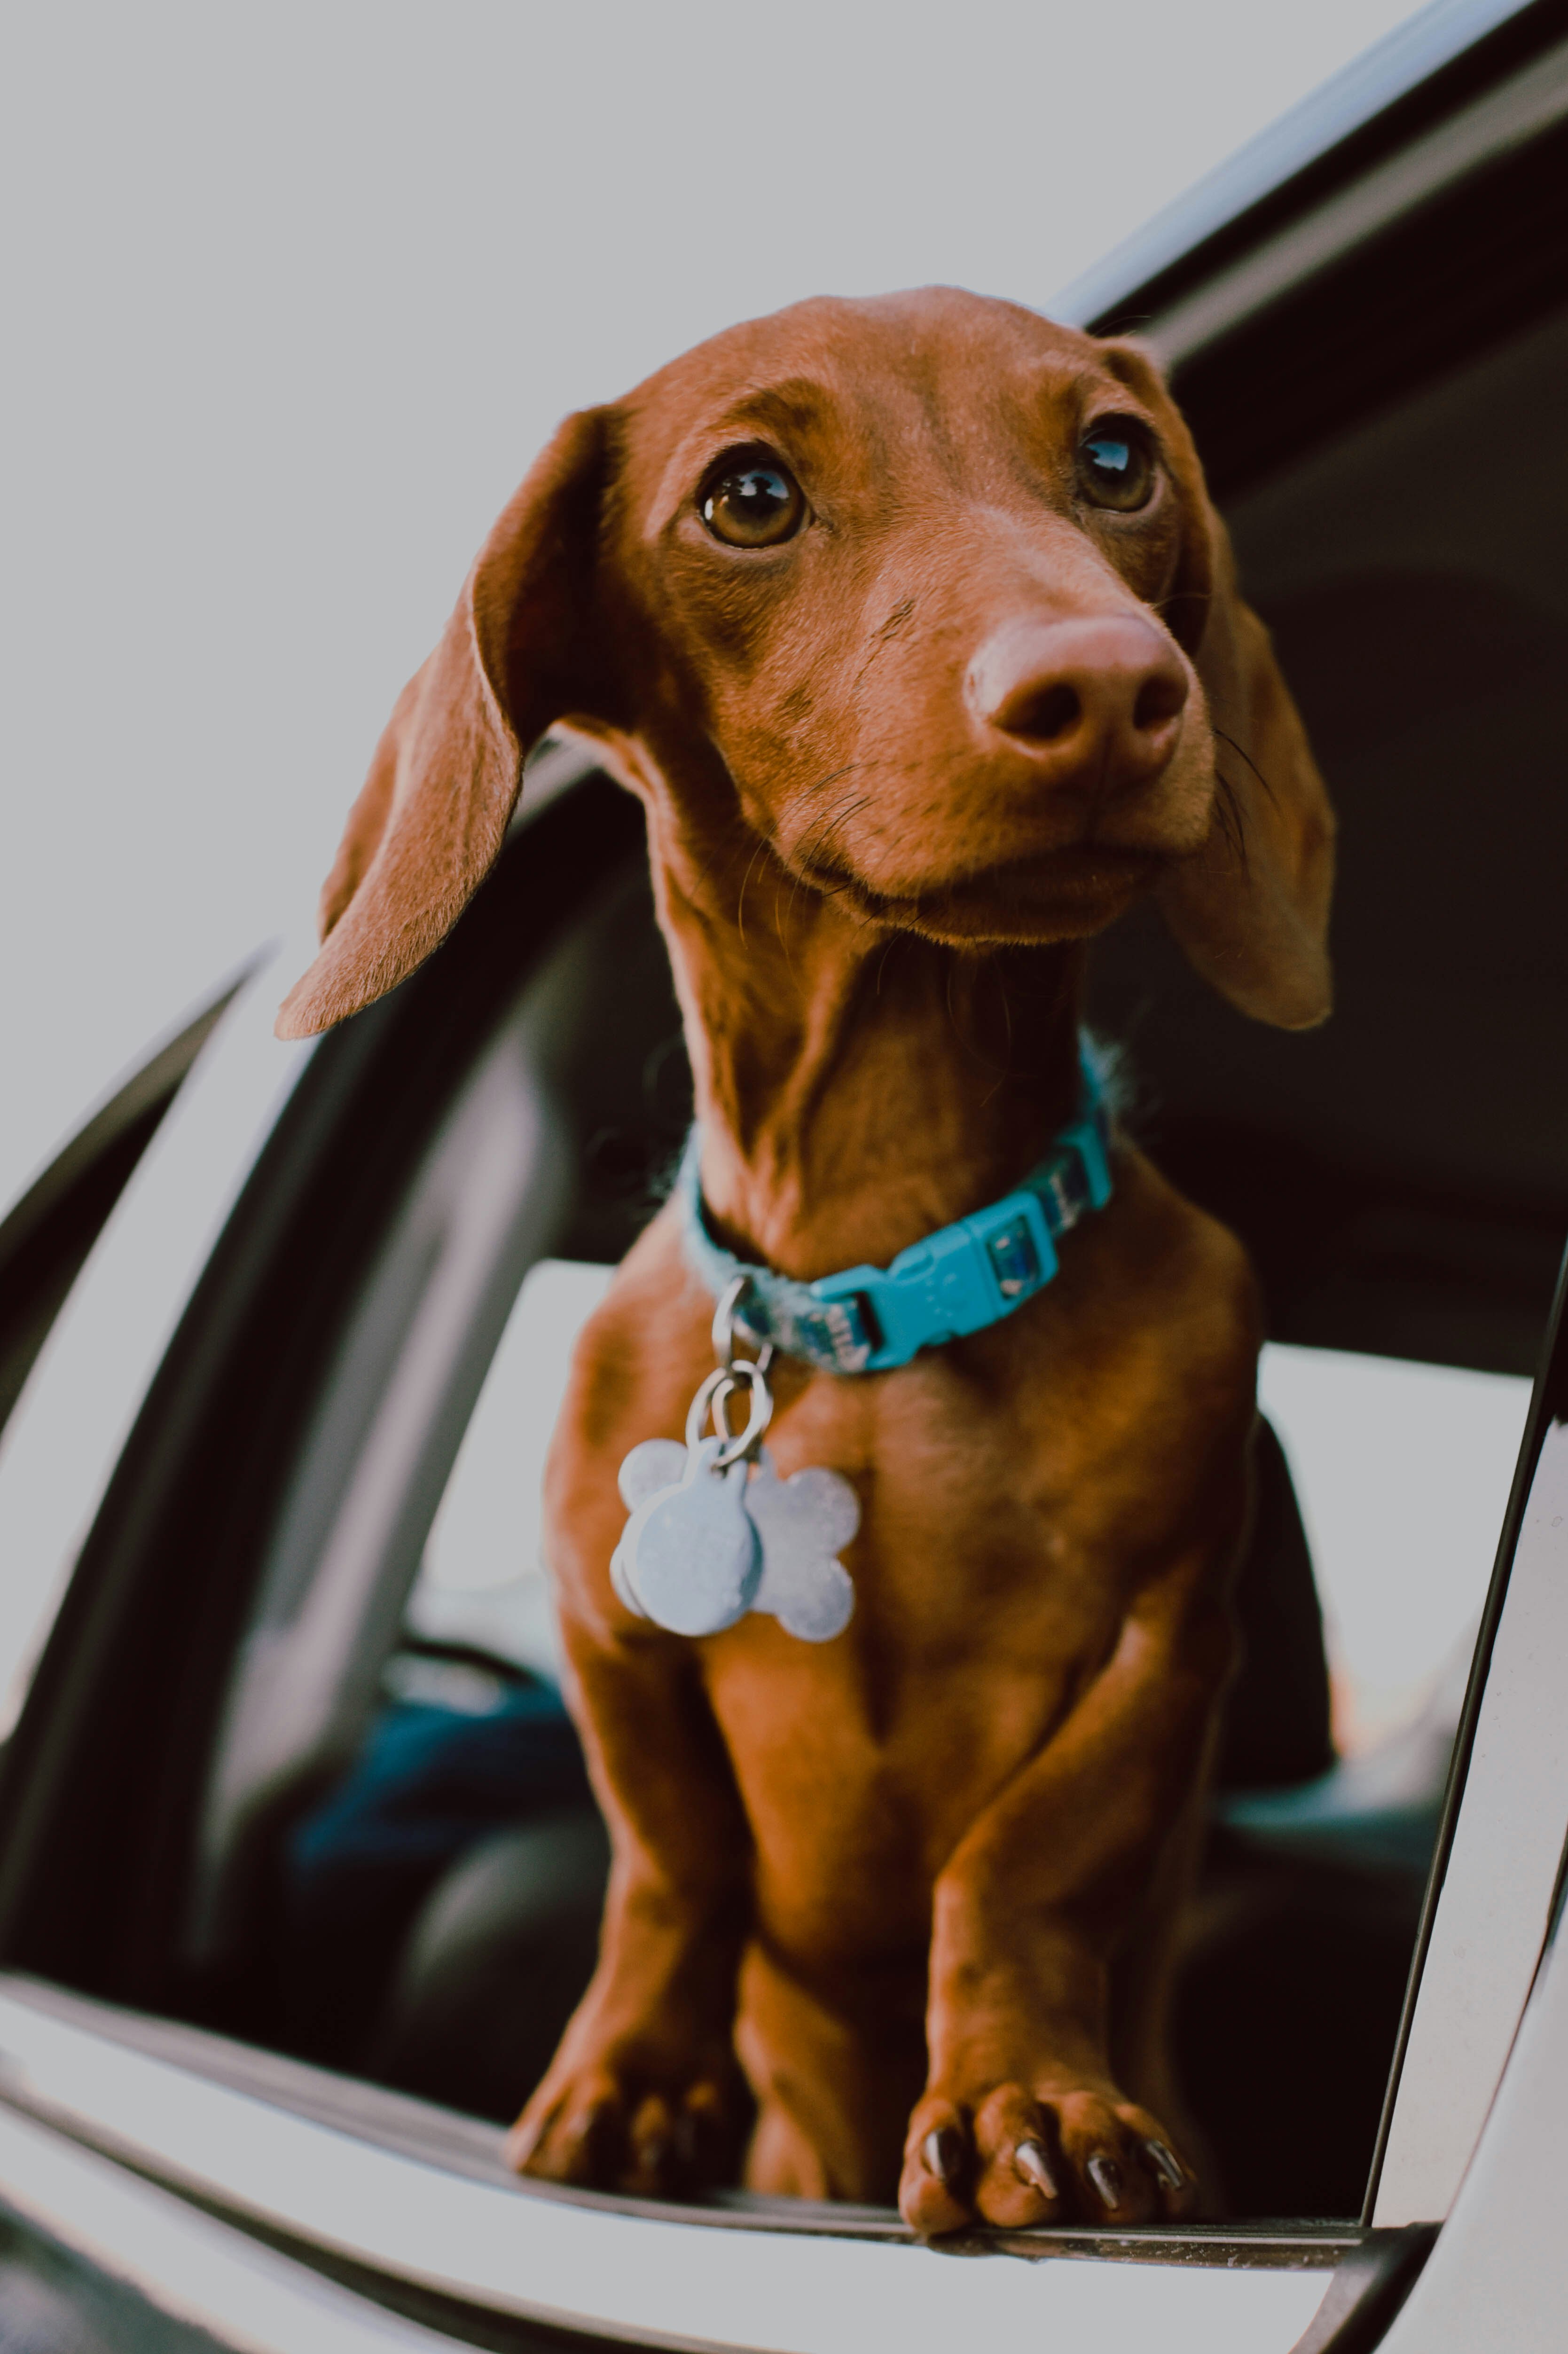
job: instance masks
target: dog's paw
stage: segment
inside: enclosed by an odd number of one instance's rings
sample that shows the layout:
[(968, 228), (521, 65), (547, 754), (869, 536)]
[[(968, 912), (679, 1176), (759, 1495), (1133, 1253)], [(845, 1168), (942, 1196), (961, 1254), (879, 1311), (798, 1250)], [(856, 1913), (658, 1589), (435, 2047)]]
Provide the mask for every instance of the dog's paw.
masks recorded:
[(1014, 2229), (1066, 2221), (1116, 2227), (1184, 2217), (1196, 2204), (1196, 2182), (1166, 2130), (1150, 2112), (1122, 2099), (1115, 2088), (1044, 2090), (1011, 2081), (998, 2084), (967, 2102), (933, 2090), (916, 2106), (906, 2139), (899, 2203), (906, 2221), (924, 2235), (938, 2235), (976, 2221)]
[(705, 2186), (733, 2180), (738, 2159), (739, 2136), (736, 2087), (716, 2076), (700, 2076), (679, 2087), (640, 2079), (637, 2073), (603, 2065), (577, 2072), (562, 2081), (548, 2076), (513, 2127), (506, 2143), (506, 2160), (515, 2170), (539, 2179), (652, 2198), (685, 2198)]

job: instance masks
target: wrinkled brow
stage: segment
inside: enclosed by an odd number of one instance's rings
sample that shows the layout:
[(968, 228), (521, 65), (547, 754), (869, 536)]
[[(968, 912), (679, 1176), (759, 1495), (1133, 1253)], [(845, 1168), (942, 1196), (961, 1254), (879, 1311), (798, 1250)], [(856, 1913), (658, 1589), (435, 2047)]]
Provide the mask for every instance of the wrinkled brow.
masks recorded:
[(1107, 396), (1115, 401), (1118, 413), (1130, 414), (1153, 424), (1146, 403), (1134, 389), (1102, 366), (1055, 357), (1043, 359), (1014, 381), (1012, 388), (1014, 398), (1037, 410), (1054, 405), (1079, 414), (1104, 403)]
[(768, 430), (788, 434), (806, 434), (820, 427), (836, 405), (827, 387), (807, 377), (796, 376), (779, 383), (747, 387), (705, 422), (705, 436)]
[(653, 504), (656, 514), (678, 504), (687, 494), (696, 475), (728, 445), (751, 440), (779, 440), (797, 446), (822, 433), (838, 406), (827, 387), (808, 377), (793, 376), (779, 382), (739, 387), (728, 399), (683, 432), (661, 466)]

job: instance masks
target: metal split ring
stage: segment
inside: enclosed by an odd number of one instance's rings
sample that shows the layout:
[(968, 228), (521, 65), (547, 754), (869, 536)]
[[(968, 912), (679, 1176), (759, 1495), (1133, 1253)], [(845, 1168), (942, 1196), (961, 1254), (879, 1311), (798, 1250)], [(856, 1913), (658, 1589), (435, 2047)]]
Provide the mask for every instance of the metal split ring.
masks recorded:
[[(692, 1401), (686, 1422), (685, 1444), (694, 1452), (702, 1439), (711, 1413), (714, 1433), (722, 1442), (714, 1462), (715, 1469), (723, 1469), (754, 1452), (771, 1421), (774, 1403), (761, 1363), (737, 1359), (727, 1366), (721, 1363), (707, 1376)], [(743, 1388), (750, 1391), (747, 1425), (739, 1434), (731, 1433), (727, 1415), (728, 1401)]]
[(775, 1353), (772, 1341), (763, 1341), (747, 1326), (738, 1307), (751, 1285), (751, 1276), (742, 1272), (731, 1281), (716, 1304), (712, 1329), (713, 1345), (719, 1368), (726, 1372), (737, 1369), (747, 1361), (735, 1359), (735, 1342), (737, 1334), (757, 1348), (756, 1369), (765, 1373)]

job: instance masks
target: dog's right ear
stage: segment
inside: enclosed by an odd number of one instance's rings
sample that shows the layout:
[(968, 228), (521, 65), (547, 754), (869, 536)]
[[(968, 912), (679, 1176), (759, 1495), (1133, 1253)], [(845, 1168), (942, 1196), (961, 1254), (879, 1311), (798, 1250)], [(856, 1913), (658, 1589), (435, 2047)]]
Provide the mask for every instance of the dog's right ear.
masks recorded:
[(275, 1027), (284, 1039), (315, 1034), (376, 999), (401, 981), (441, 942), (500, 851), (518, 790), (525, 752), (554, 722), (591, 714), (606, 692), (597, 651), (595, 575), (611, 411), (584, 411), (566, 419), (493, 528), (440, 643), (398, 699), (347, 826), (320, 903), (321, 952), (284, 1001)]
[(1335, 864), (1335, 820), (1325, 786), (1264, 625), (1240, 598), (1228, 535), (1209, 499), (1195, 446), (1152, 358), (1138, 343), (1118, 338), (1099, 346), (1106, 362), (1159, 416), (1185, 518), (1181, 558), (1167, 605), (1168, 626), (1192, 661), (1228, 769), (1207, 842), (1162, 881), (1158, 894), (1171, 931), (1192, 967), (1234, 1006), (1251, 1017), (1289, 1030), (1315, 1026), (1330, 1013), (1333, 985), (1327, 937)]

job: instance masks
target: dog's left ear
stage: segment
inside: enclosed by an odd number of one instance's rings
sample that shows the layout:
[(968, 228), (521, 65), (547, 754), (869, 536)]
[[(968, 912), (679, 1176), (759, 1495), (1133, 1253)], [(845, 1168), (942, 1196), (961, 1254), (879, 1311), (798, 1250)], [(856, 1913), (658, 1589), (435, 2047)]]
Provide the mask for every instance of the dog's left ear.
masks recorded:
[(1160, 886), (1160, 898), (1170, 929), (1194, 969), (1242, 1013), (1288, 1030), (1315, 1026), (1331, 1011), (1332, 980), (1327, 937), (1335, 864), (1335, 822), (1330, 800), (1265, 626), (1239, 596), (1229, 537), (1207, 494), (1194, 445), (1151, 359), (1135, 344), (1118, 342), (1102, 346), (1108, 363), (1159, 418), (1184, 511), (1183, 548), (1165, 619), (1198, 670), (1215, 737), (1216, 771), (1222, 778), (1209, 838)]
[(323, 949), (283, 1002), (275, 1028), (284, 1039), (315, 1034), (372, 1002), (399, 982), (440, 943), (494, 862), (517, 796), (526, 751), (553, 723), (590, 713), (606, 691), (596, 652), (594, 581), (610, 412), (593, 409), (566, 419), (489, 534), (439, 646), (402, 692), (355, 803), (319, 906)]

